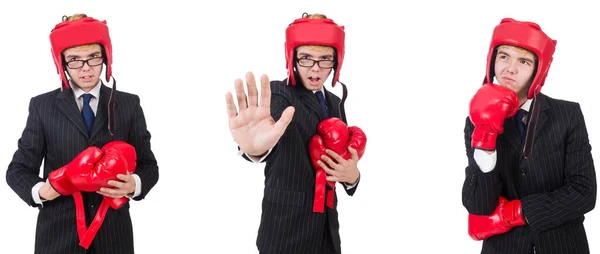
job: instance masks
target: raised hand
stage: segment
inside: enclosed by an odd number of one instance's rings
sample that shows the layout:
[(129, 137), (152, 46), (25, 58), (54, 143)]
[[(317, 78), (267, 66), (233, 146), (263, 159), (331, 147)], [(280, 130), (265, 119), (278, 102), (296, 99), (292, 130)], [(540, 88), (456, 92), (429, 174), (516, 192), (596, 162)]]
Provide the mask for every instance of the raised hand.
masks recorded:
[(270, 106), (271, 98), (270, 82), (266, 75), (261, 75), (261, 83), (260, 106), (258, 103), (258, 92), (256, 87), (254, 75), (249, 71), (246, 75), (246, 80), (248, 95), (247, 97), (244, 91), (242, 79), (235, 79), (235, 85), (236, 95), (239, 108), (239, 113), (234, 103), (232, 94), (229, 91), (226, 96), (227, 111), (228, 115), (230, 132), (234, 139), (240, 147), (240, 150), (250, 155), (258, 156), (263, 154), (273, 147), (274, 147), (287, 128), (291, 121), (295, 110), (292, 106), (287, 107), (283, 112), (279, 120), (275, 122), (271, 115), (271, 110)]

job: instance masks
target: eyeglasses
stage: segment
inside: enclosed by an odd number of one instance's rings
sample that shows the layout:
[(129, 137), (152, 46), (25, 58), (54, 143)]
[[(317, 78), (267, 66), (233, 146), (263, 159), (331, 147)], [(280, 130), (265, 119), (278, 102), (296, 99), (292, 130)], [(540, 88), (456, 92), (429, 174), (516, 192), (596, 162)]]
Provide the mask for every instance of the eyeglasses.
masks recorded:
[(67, 67), (69, 67), (71, 69), (77, 69), (81, 68), (87, 63), (90, 67), (94, 66), (98, 66), (103, 64), (104, 58), (102, 57), (95, 57), (85, 60), (72, 60), (68, 62), (67, 63)]
[(302, 58), (304, 59), (298, 59), (297, 63), (301, 66), (304, 67), (312, 67), (317, 63), (319, 68), (332, 68), (334, 65), (334, 61), (332, 60), (320, 60), (306, 59)]

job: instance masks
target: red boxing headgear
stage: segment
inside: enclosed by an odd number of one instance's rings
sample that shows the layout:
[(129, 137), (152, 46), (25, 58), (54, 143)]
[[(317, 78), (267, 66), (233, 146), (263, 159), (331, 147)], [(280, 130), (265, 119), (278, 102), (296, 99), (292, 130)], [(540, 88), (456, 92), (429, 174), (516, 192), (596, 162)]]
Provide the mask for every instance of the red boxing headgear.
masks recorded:
[(336, 51), (337, 59), (336, 68), (334, 71), (334, 77), (332, 86), (334, 86), (338, 81), (344, 57), (344, 47), (345, 35), (344, 26), (339, 26), (331, 19), (321, 18), (323, 19), (312, 19), (303, 17), (295, 20), (286, 30), (285, 52), (286, 62), (286, 66), (289, 78), (288, 82), (295, 86), (294, 68), (295, 50), (298, 46), (309, 45), (317, 45), (333, 47)]
[(537, 56), (537, 70), (534, 72), (535, 76), (531, 84), (527, 95), (530, 100), (541, 91), (541, 87), (543, 86), (551, 64), (557, 41), (552, 39), (543, 32), (538, 24), (531, 22), (517, 21), (511, 18), (504, 18), (495, 28), (493, 34), (487, 59), (487, 71), (485, 83), (492, 83), (495, 70), (493, 69), (496, 52), (496, 48), (501, 45), (508, 45), (520, 47), (528, 50)]
[(69, 48), (89, 44), (100, 44), (103, 48), (106, 67), (106, 80), (110, 81), (111, 74), (112, 54), (112, 46), (108, 28), (105, 21), (101, 21), (88, 17), (71, 21), (63, 21), (55, 26), (50, 35), (51, 48), (52, 54), (57, 71), (60, 76), (62, 84), (67, 90), (70, 89), (68, 81), (65, 74), (62, 52)]

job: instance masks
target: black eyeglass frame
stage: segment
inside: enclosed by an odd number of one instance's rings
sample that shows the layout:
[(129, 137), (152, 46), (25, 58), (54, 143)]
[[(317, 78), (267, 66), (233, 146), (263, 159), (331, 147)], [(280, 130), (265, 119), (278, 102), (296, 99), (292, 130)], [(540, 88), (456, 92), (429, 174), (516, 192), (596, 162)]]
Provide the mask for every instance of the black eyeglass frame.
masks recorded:
[[(70, 69), (77, 69), (84, 68), (82, 67), (86, 64), (91, 67), (102, 65), (104, 62), (104, 57), (95, 57), (85, 60), (75, 60), (67, 61), (65, 65)], [(99, 61), (98, 63), (93, 62), (95, 61)], [(78, 64), (73, 66), (72, 67), (73, 64)], [(92, 61), (93, 63), (89, 62)]]

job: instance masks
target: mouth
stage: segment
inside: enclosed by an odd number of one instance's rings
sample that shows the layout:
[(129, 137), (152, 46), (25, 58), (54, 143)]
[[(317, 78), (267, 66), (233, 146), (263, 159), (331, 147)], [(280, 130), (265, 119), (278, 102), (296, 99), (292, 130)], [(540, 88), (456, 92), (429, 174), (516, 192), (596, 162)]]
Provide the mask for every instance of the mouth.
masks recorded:
[(506, 82), (510, 83), (514, 83), (517, 82), (513, 79), (506, 77), (501, 78)]
[(318, 84), (318, 83), (321, 79), (320, 77), (316, 76), (309, 76), (308, 78), (311, 82), (311, 84), (316, 84), (314, 85)]
[(91, 75), (84, 75), (86, 76), (82, 76), (81, 75), (80, 80), (85, 81), (91, 81), (91, 80), (93, 76)]

